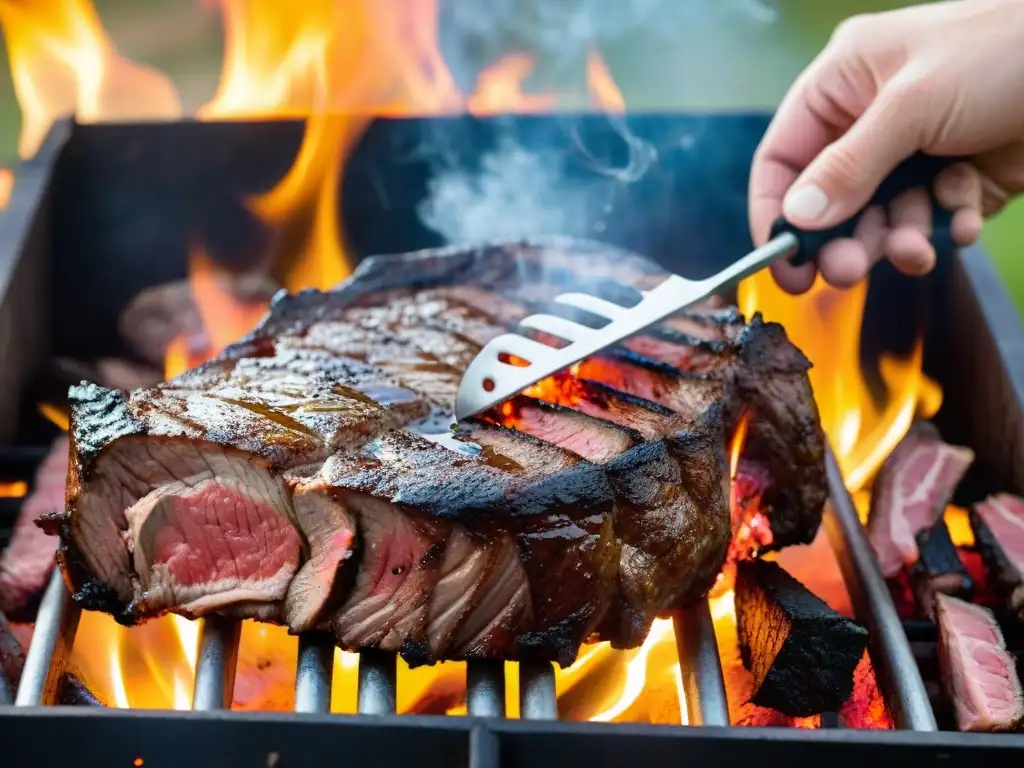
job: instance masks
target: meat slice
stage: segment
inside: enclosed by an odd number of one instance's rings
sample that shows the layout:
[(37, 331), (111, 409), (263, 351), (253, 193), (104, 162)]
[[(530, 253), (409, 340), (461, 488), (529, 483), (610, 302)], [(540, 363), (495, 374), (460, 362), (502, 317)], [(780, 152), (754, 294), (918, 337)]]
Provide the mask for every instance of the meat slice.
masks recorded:
[(525, 433), (568, 450), (590, 461), (603, 462), (642, 442), (642, 434), (613, 422), (594, 418), (574, 409), (519, 395), (502, 406), (506, 411), (495, 417)]
[(904, 566), (913, 566), (918, 559), (917, 533), (934, 525), (943, 514), (957, 485), (975, 457), (969, 448), (950, 445), (942, 441), (937, 429), (928, 422), (916, 422), (884, 462), (874, 482), (868, 522), (868, 535), (879, 561), (883, 574), (888, 578), (896, 576)]
[(1024, 697), (1014, 658), (1007, 651), (1002, 633), (991, 612), (984, 607), (973, 605), (951, 596), (939, 594), (936, 599), (936, 615), (939, 631), (939, 659), (943, 682), (953, 704), (960, 731), (1006, 731), (1018, 729), (1024, 720)]
[(210, 468), (179, 481), (163, 484), (125, 510), (138, 583), (136, 596), (128, 610), (144, 615), (155, 615), (172, 608), (191, 619), (225, 606), (255, 603), (276, 603), (283, 599), (299, 564), (301, 540), (293, 524), (292, 500), (281, 478), (254, 463), (206, 453)]
[(68, 439), (63, 435), (54, 441), (46, 457), (37, 469), (30, 492), (22, 504), (11, 541), (0, 556), (0, 612), (12, 615), (30, 605), (45, 588), (54, 565), (57, 542), (36, 525), (37, 518), (63, 515), (65, 505), (64, 498), (67, 471)]
[[(370, 443), (357, 455), (331, 457), (320, 474), (332, 495), (357, 516), (362, 543), (356, 552), (361, 561), (355, 585), (333, 620), (334, 631), (343, 648), (376, 647), (401, 651), (411, 662), (496, 655), (506, 658), (547, 658), (570, 663), (580, 643), (594, 630), (614, 592), (619, 544), (612, 531), (613, 493), (600, 470), (584, 462), (542, 479), (518, 477), (503, 470), (504, 460), (492, 463), (482, 454), (471, 458), (408, 432), (392, 432)], [(559, 590), (545, 588), (557, 582)]]
[(974, 506), (970, 512), (970, 520), (974, 533), (976, 544), (981, 553), (989, 577), (1006, 600), (1010, 608), (1020, 620), (1024, 621), (1024, 499), (1010, 494), (997, 494)]
[(919, 553), (919, 559), (912, 569), (911, 574), (918, 605), (924, 615), (933, 619), (935, 594), (940, 593), (952, 595), (969, 600), (973, 586), (973, 582), (952, 541), (944, 519), (940, 518), (934, 526), (919, 532), (916, 537)]
[[(71, 388), (73, 454), (68, 479), (69, 515), (64, 524), (70, 546), (66, 564), (87, 605), (108, 609), (127, 623), (166, 609), (194, 615), (240, 603), (243, 616), (255, 612), (264, 617), (286, 593), (302, 549), (289, 492), (283, 487), (282, 471), (321, 461), (343, 446), (361, 442), (426, 413), (429, 406), (378, 369), (358, 361), (298, 350), (277, 351), (273, 346), (244, 345), (244, 355), (221, 358), (158, 387), (125, 395), (93, 385)], [(226, 534), (223, 542), (205, 535), (211, 528)]]
[(868, 637), (866, 629), (857, 623), (838, 614), (774, 562), (755, 560), (738, 563), (735, 599), (738, 637), (742, 659), (753, 674), (755, 690), (751, 700), (754, 704), (771, 708), (791, 716), (802, 717), (838, 709), (852, 694), (854, 672), (866, 648)]

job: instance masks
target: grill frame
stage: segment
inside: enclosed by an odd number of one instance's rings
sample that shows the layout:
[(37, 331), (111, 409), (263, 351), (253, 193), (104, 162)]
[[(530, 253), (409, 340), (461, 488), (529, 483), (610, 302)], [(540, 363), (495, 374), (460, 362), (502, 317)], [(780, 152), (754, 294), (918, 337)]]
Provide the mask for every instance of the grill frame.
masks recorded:
[[(426, 718), (394, 715), (394, 658), (383, 654), (364, 654), (360, 663), (359, 712), (374, 717), (323, 715), (331, 699), (325, 673), (331, 666), (332, 647), (324, 637), (301, 639), (295, 707), (302, 717), (286, 714), (218, 713), (233, 684), (231, 662), (237, 650), (237, 622), (209, 621), (203, 631), (196, 679), (195, 712), (180, 721), (191, 723), (241, 724), (236, 733), (261, 731), (257, 743), (273, 744), (284, 759), (316, 746), (295, 744), (285, 734), (294, 722), (333, 725), (331, 741), (374, 739), (379, 746), (366, 754), (399, 753), (407, 747), (390, 743), (408, 727), (435, 732), (438, 746), (449, 745), (469, 766), (535, 764), (560, 743), (589, 755), (596, 764), (622, 763), (640, 749), (682, 749), (721, 758), (731, 750), (778, 749), (783, 754), (806, 756), (806, 749), (831, 749), (841, 744), (868, 751), (886, 746), (885, 755), (907, 754), (902, 748), (915, 748), (915, 759), (943, 758), (958, 763), (963, 748), (1001, 749), (1016, 740), (964, 734), (934, 733), (935, 724), (909, 644), (831, 456), (828, 469), (832, 498), (824, 522), (859, 617), (872, 631), (872, 659), (880, 682), (900, 732), (798, 731), (791, 729), (713, 729), (565, 723), (550, 720), (554, 707), (552, 666), (523, 667), (520, 683), (524, 721), (501, 721), (503, 680), (491, 664), (469, 664), (468, 718)], [(8, 408), (50, 352), (46, 339), (50, 292), (41, 289), (50, 278), (46, 268), (59, 237), (52, 229), (51, 186), (59, 188), (71, 155), (85, 151), (87, 140), (111, 126), (56, 125), (40, 154), (21, 169), (9, 209), (0, 218), (0, 231), (11, 235), (0, 240), (0, 290), (0, 319), (30, 315), (29, 332), (39, 339), (31, 354), (21, 353), (0, 383), (1, 404)], [(999, 399), (1012, 410), (1011, 429), (1020, 432), (1024, 389), (1024, 339), (1019, 319), (982, 249), (975, 247), (943, 266), (932, 283), (944, 306), (964, 306), (973, 311), (959, 332), (981, 342), (956, 352), (976, 356), (1002, 384)], [(124, 711), (75, 713), (40, 705), (54, 699), (53, 693), (79, 614), (56, 575), (44, 598), (15, 708), (0, 707), (0, 729), (61, 718), (61, 727), (80, 728), (81, 717), (97, 717), (96, 726), (114, 723), (124, 731), (151, 730), (164, 735), (179, 716)], [(710, 726), (728, 723), (721, 672), (706, 603), (675, 621), (690, 721)], [(998, 468), (1018, 492), (1024, 465), (1014, 448), (1011, 465)], [(767, 116), (713, 117), (757, 126)], [(409, 745), (407, 757), (424, 761), (425, 744)], [(128, 744), (102, 745), (122, 756)], [(147, 126), (121, 126), (128, 137)], [(589, 744), (590, 738), (607, 744), (605, 753)], [(50, 753), (38, 757), (45, 764), (57, 759)], [(6, 353), (12, 345), (0, 343), (0, 353)], [(953, 399), (963, 398), (953, 386)]]

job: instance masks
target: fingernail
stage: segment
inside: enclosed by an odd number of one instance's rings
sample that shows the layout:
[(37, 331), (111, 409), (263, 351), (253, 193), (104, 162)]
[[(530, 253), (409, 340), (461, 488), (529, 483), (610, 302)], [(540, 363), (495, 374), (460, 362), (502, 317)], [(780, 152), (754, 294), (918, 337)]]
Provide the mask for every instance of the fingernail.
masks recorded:
[(815, 185), (807, 185), (788, 193), (784, 199), (783, 212), (787, 219), (797, 219), (805, 221), (813, 221), (821, 217), (829, 206), (829, 200), (823, 191)]

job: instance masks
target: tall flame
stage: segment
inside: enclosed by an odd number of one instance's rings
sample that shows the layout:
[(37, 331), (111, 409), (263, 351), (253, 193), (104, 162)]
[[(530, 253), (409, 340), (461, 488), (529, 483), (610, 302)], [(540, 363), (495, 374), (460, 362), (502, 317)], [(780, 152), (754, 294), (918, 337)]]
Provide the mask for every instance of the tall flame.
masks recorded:
[(120, 56), (104, 30), (94, 8), (88, 0), (1, 0), (0, 5), (0, 23), (10, 59), (14, 88), (22, 113), (22, 126), (18, 151), (24, 159), (34, 155), (54, 120), (74, 113), (81, 121), (114, 120), (136, 118), (172, 118), (181, 116), (181, 106), (176, 89), (164, 75), (153, 69), (129, 61)]

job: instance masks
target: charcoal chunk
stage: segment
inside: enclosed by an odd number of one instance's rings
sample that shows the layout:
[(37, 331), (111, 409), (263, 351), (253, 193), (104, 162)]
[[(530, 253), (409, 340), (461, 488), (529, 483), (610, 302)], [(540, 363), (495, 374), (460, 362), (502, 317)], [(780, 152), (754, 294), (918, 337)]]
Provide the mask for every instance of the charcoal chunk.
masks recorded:
[(774, 709), (790, 716), (803, 717), (839, 708), (852, 694), (853, 674), (866, 648), (869, 633), (860, 624), (837, 613), (774, 562), (756, 560), (739, 563), (738, 568), (735, 601), (740, 649), (743, 661), (754, 677), (753, 704)]
[(911, 574), (918, 606), (923, 614), (929, 618), (934, 617), (935, 594), (940, 593), (955, 596), (969, 601), (973, 587), (973, 583), (951, 540), (949, 532), (944, 520), (940, 519), (935, 526), (921, 531), (915, 536), (919, 552), (919, 559), (912, 569)]

